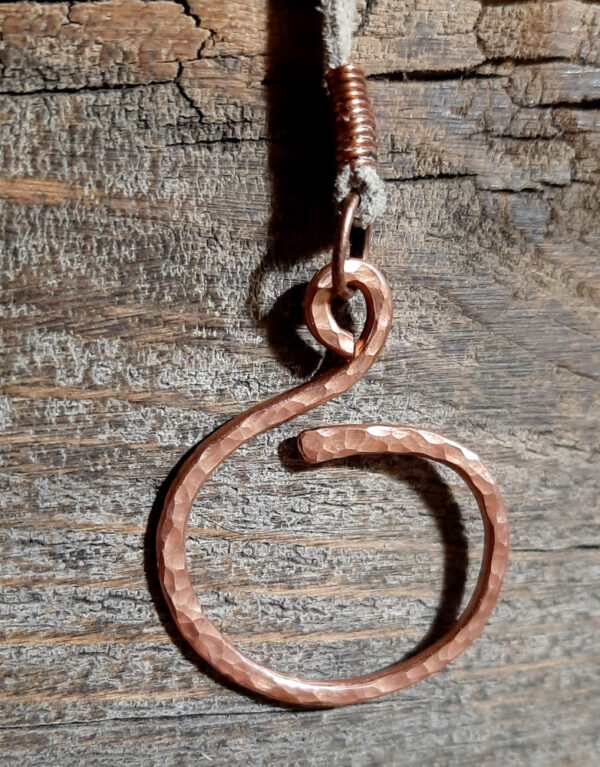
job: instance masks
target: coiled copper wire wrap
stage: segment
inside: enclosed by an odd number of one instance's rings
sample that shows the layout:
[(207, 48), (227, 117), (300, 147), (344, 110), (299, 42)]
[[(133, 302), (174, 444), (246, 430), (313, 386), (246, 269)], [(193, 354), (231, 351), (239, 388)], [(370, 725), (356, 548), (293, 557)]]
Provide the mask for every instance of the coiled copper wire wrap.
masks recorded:
[(371, 104), (367, 94), (366, 81), (363, 71), (352, 63), (328, 71), (325, 77), (334, 111), (336, 158), (338, 173), (348, 164), (352, 167), (377, 165), (375, 120)]

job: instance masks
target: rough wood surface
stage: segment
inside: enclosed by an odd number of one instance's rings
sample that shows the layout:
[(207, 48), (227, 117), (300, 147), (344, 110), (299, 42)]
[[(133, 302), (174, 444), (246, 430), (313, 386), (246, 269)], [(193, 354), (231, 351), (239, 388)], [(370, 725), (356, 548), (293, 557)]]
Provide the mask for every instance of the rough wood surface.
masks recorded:
[(396, 306), (395, 326), (380, 364), (347, 396), (252, 443), (223, 466), (197, 503), (187, 554), (207, 611), (247, 651), (277, 667), (320, 676), (355, 674), (398, 659), (445, 626), (467, 597), (476, 573), (482, 538), (473, 502), (455, 477), (418, 461), (364, 460), (305, 470), (288, 440), (302, 428), (320, 423), (382, 420), (434, 427), (475, 448), (494, 470), (505, 495), (512, 525), (512, 554), (501, 603), (481, 639), (445, 672), (399, 695), (340, 711), (296, 712), (273, 707), (220, 684), (181, 644), (161, 601), (154, 568), (153, 539), (164, 479), (188, 448), (240, 409), (313, 374), (321, 358), (298, 323), (302, 285), (328, 257), (333, 227), (331, 145), (319, 70), (318, 15), (303, 3), (207, 0), (0, 4), (0, 183), (2, 283), (1, 633), (0, 752), (6, 765), (182, 764), (405, 765), (591, 765), (600, 751), (599, 555), (600, 185), (600, 3), (573, 0), (506, 2), (467, 0), (381, 0), (364, 4), (355, 55), (369, 73), (390, 207), (375, 231), (373, 258), (390, 279)]

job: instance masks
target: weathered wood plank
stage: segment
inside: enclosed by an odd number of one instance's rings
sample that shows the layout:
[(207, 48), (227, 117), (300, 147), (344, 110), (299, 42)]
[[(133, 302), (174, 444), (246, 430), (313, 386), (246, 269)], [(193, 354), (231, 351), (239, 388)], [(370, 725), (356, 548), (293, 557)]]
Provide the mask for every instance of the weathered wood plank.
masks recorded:
[[(47, 3), (21, 2), (0, 4), (1, 53), (3, 66), (1, 88), (12, 92), (137, 84), (176, 79), (182, 65), (193, 64), (196, 58), (228, 59), (232, 68), (264, 68), (275, 58), (280, 76), (287, 69), (312, 61), (319, 16), (306, 13), (304, 7), (270, 7), (268, 0), (243, 0), (234, 4), (202, 0), (191, 0), (190, 5), (169, 0), (109, 0), (105, 2)], [(598, 33), (600, 10), (592, 3), (568, 0), (480, 5), (479, 0), (460, 0), (450, 6), (443, 0), (407, 0), (401, 4), (388, 0), (369, 5), (355, 39), (355, 58), (368, 73), (470, 71), (492, 60), (527, 60), (564, 59), (582, 64), (599, 65)], [(313, 40), (313, 44), (290, 46), (287, 42), (290, 31)]]
[(431, 629), (439, 632), (467, 596), (476, 574), (481, 538), (473, 502), (455, 477), (419, 462), (357, 461), (305, 471), (286, 439), (319, 422), (382, 420), (428, 424), (475, 446), (493, 468), (505, 493), (512, 521), (513, 552), (501, 604), (481, 639), (445, 673), (390, 699), (343, 711), (297, 713), (266, 706), (220, 684), (181, 644), (160, 600), (152, 558), (159, 486), (186, 449), (242, 407), (310, 376), (321, 357), (294, 332), (302, 285), (327, 258), (332, 230), (330, 150), (316, 48), (306, 44), (319, 22), (302, 8), (283, 9), (260, 0), (236, 3), (111, 0), (105, 3), (1, 4), (0, 178), (3, 378), (0, 411), (1, 632), (0, 751), (8, 764), (233, 764), (381, 764), (546, 765), (589, 764), (598, 752), (599, 655), (598, 382), (600, 355), (600, 199), (600, 73), (595, 46), (598, 7), (591, 2), (447, 3), (436, 0), (368, 3), (357, 40), (357, 56), (369, 72), (390, 207), (375, 231), (374, 258), (391, 281), (397, 316), (382, 362), (348, 395), (248, 445), (221, 468), (196, 505), (188, 550), (191, 569), (210, 615), (249, 652), (282, 668), (323, 676), (357, 673), (402, 657)]
[(581, 2), (577, 0), (558, 0), (554, 2), (521, 2), (493, 4), (483, 9), (477, 28), (477, 34), (486, 58), (505, 58), (530, 60), (544, 58), (564, 58), (592, 64), (600, 63), (600, 46), (597, 38), (600, 28), (600, 9), (596, 3)]
[(25, 2), (0, 4), (0, 27), (2, 31), (0, 50), (3, 65), (2, 90), (12, 92), (106, 86), (172, 80), (177, 77), (180, 61), (194, 59), (211, 33), (196, 26), (194, 20), (185, 14), (182, 5), (164, 0), (148, 3), (137, 0), (111, 0), (102, 3), (44, 4)]

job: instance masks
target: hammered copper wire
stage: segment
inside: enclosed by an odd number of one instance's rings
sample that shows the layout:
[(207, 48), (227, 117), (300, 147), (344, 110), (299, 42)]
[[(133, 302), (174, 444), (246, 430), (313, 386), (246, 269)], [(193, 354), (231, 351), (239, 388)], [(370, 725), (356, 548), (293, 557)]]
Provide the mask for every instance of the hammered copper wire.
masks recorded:
[(448, 465), (463, 477), (477, 500), (483, 518), (485, 535), (483, 562), (474, 595), (456, 623), (442, 638), (410, 659), (362, 677), (333, 681), (300, 678), (279, 672), (252, 660), (226, 639), (204, 613), (196, 597), (187, 568), (185, 546), (187, 521), (196, 496), (209, 475), (236, 449), (250, 439), (345, 392), (367, 372), (379, 354), (389, 332), (392, 314), (392, 300), (388, 284), (375, 266), (351, 258), (345, 262), (346, 281), (361, 290), (367, 303), (367, 323), (356, 344), (338, 325), (331, 312), (333, 289), (331, 265), (324, 267), (309, 284), (306, 301), (307, 323), (317, 340), (346, 357), (344, 363), (311, 381), (259, 404), (232, 419), (197, 446), (180, 468), (168, 491), (157, 534), (158, 571), (165, 598), (180, 631), (197, 653), (225, 677), (251, 691), (282, 702), (313, 707), (338, 706), (373, 699), (412, 684), (443, 668), (479, 635), (496, 602), (507, 560), (508, 526), (505, 510), (495, 482), (476, 455), (459, 444), (429, 430), (411, 427), (373, 424), (324, 427), (303, 432), (299, 438), (299, 447), (307, 461), (314, 463), (360, 453), (384, 452), (419, 455)]
[(334, 112), (335, 154), (338, 172), (348, 165), (352, 167), (377, 165), (376, 133), (375, 119), (367, 91), (366, 79), (362, 70), (354, 64), (349, 63), (328, 71), (325, 77)]

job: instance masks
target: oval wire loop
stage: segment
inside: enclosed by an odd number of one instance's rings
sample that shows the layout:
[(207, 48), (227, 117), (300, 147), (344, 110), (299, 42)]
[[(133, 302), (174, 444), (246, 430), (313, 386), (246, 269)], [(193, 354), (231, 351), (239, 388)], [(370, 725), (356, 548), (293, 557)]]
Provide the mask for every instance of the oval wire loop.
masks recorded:
[[(334, 295), (344, 300), (351, 298), (354, 292), (346, 280), (345, 271), (345, 262), (351, 255), (351, 236), (361, 196), (356, 192), (350, 192), (341, 204), (339, 219), (333, 246), (332, 257), (332, 278)], [(370, 248), (372, 237), (372, 227), (370, 226), (361, 231), (362, 240), (360, 252), (354, 256), (365, 260)]]
[(376, 424), (325, 427), (301, 432), (298, 445), (305, 458), (312, 463), (363, 453), (413, 454), (446, 464), (459, 473), (474, 494), (483, 517), (485, 538), (483, 561), (477, 586), (467, 607), (452, 628), (434, 644), (407, 660), (364, 676), (336, 681), (301, 678), (277, 671), (249, 658), (224, 636), (204, 613), (196, 597), (187, 568), (185, 543), (188, 518), (196, 496), (209, 475), (241, 445), (256, 436), (302, 414), (346, 391), (369, 370), (382, 348), (390, 329), (392, 314), (391, 292), (383, 275), (371, 263), (349, 258), (344, 267), (346, 282), (362, 291), (367, 305), (367, 323), (357, 343), (338, 326), (330, 311), (334, 292), (331, 264), (323, 268), (312, 280), (307, 290), (305, 305), (308, 326), (319, 341), (345, 358), (342, 364), (311, 381), (254, 406), (232, 419), (199, 444), (184, 462), (169, 487), (157, 533), (158, 571), (165, 599), (181, 633), (200, 656), (226, 678), (248, 690), (284, 703), (312, 707), (331, 707), (369, 700), (408, 686), (443, 668), (479, 635), (496, 602), (507, 560), (508, 526), (505, 509), (493, 478), (474, 453), (434, 432), (411, 427)]

